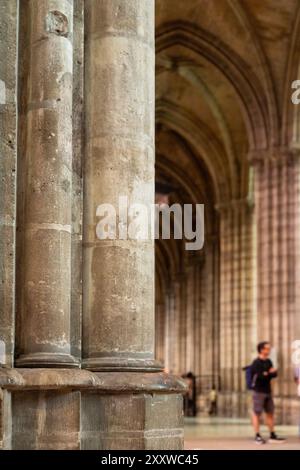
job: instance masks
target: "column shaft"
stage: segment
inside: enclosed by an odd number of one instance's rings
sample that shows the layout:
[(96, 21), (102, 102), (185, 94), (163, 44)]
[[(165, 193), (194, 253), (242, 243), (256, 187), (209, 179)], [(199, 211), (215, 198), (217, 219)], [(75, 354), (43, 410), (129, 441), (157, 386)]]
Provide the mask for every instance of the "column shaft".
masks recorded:
[(18, 310), (17, 365), (52, 367), (77, 365), (70, 351), (71, 249), (72, 170), (72, 101), (73, 51), (72, 43), (73, 33), (73, 0), (29, 0), (21, 3), (21, 62), (20, 101), (20, 139), (18, 219)]
[(158, 361), (162, 364), (164, 363), (164, 352), (165, 348), (164, 344), (165, 338), (165, 324), (166, 306), (165, 302), (160, 302), (156, 304), (155, 317), (156, 338), (155, 345), (155, 356)]
[[(154, 360), (154, 243), (151, 239), (139, 240), (131, 238), (119, 239), (119, 197), (127, 197), (128, 206), (138, 203), (150, 207), (154, 200), (154, 4), (152, 0), (109, 1), (101, 0), (97, 1), (87, 0), (86, 5), (86, 60), (85, 64), (86, 142), (84, 196), (83, 334), (83, 355), (85, 367), (95, 370), (156, 370), (157, 366)], [(96, 215), (97, 207), (104, 203), (112, 204), (116, 211), (116, 239), (98, 239), (95, 228), (100, 220)]]
[(14, 283), (15, 275), (15, 234), (16, 226), (15, 222), (16, 202), (15, 191), (16, 187), (17, 133), (17, 88), (16, 84), (17, 68), (17, 36), (18, 14), (18, 2), (14, 0), (0, 0), (0, 9), (1, 26), (0, 37), (0, 156), (0, 176), (1, 180), (0, 189), (0, 364), (13, 365), (14, 347), (14, 333), (15, 287)]
[(195, 313), (194, 296), (194, 277), (195, 275), (194, 266), (191, 262), (191, 265), (187, 267), (187, 288), (186, 313), (186, 368), (185, 366), (186, 371), (191, 371), (195, 374), (195, 363), (194, 365), (195, 349), (194, 334), (195, 324), (194, 311)]
[(170, 371), (172, 367), (171, 366), (171, 352), (172, 342), (171, 333), (172, 311), (172, 297), (169, 286), (168, 288), (165, 297), (165, 303), (166, 307), (165, 316), (165, 325), (164, 332), (165, 330), (164, 351), (164, 361), (163, 363), (165, 367), (166, 371)]
[(255, 343), (255, 329), (256, 325), (253, 319), (253, 310), (254, 304), (253, 293), (254, 285), (253, 262), (253, 252), (252, 248), (253, 240), (253, 212), (246, 199), (242, 200), (234, 200), (220, 207), (220, 237), (221, 241), (220, 260), (220, 271), (221, 275), (220, 290), (220, 339), (221, 343), (220, 356), (221, 389), (222, 395), (221, 412), (230, 416), (246, 414), (246, 386), (241, 369), (252, 360)]
[(298, 247), (299, 231), (299, 159), (298, 152), (285, 149), (275, 150), (253, 161), (254, 168), (257, 224), (257, 235), (258, 253), (257, 264), (258, 270), (257, 303), (258, 318), (257, 323), (259, 340), (269, 340), (275, 348), (279, 371), (278, 380), (275, 381), (275, 395), (281, 398), (281, 405), (277, 409), (279, 418), (288, 423), (292, 414), (288, 400), (294, 397), (293, 369), (292, 356), (293, 351), (292, 346), (293, 341), (299, 339), (299, 309), (300, 305), (299, 290), (299, 251)]

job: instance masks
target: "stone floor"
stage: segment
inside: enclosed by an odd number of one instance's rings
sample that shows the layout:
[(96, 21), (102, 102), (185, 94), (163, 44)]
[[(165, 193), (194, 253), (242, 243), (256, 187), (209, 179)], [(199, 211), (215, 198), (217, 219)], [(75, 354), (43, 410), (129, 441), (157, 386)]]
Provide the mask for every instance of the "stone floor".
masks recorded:
[[(282, 444), (269, 444), (259, 446), (253, 442), (253, 432), (249, 422), (243, 419), (211, 418), (201, 417), (195, 418), (186, 418), (185, 423), (185, 449), (210, 450), (300, 450), (300, 440), (298, 437), (298, 430), (297, 426), (277, 426), (277, 433), (287, 438), (286, 442)], [(267, 429), (263, 426), (260, 433), (267, 438), (268, 435)]]

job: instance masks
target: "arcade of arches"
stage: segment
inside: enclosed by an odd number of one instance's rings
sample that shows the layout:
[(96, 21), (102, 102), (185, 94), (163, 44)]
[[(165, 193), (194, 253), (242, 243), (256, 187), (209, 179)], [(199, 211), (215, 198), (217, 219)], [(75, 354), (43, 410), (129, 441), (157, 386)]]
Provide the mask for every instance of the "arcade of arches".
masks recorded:
[[(214, 384), (218, 389), (218, 414), (229, 417), (245, 417), (249, 411), (242, 367), (253, 359), (257, 340), (271, 340), (280, 372), (274, 389), (278, 422), (293, 423), (299, 405), (293, 380), (292, 341), (300, 339), (299, 158), (300, 146), (300, 107), (291, 103), (292, 82), (300, 78), (300, 0), (0, 0), (0, 449), (182, 449), (184, 440), (183, 398), (186, 388), (181, 376), (190, 371), (197, 377), (197, 405), (199, 413), (207, 414), (207, 394)], [(205, 204), (205, 242), (202, 250), (185, 251), (185, 240), (143, 240), (125, 237), (100, 239), (97, 235), (98, 207), (103, 203), (118, 204), (119, 195), (148, 206), (156, 198), (174, 204)]]
[(224, 416), (248, 416), (246, 385), (242, 369), (255, 356), (257, 340), (270, 340), (275, 348), (281, 374), (275, 390), (279, 421), (288, 422), (296, 416), (291, 343), (300, 337), (299, 272), (299, 229), (298, 222), (299, 200), (299, 108), (291, 103), (291, 83), (299, 76), (300, 44), (300, 5), (298, 0), (284, 1), (196, 1), (174, 2), (170, 0), (156, 1), (156, 181), (171, 203), (205, 203), (205, 248), (198, 252), (186, 251), (181, 240), (160, 240), (156, 242), (156, 356), (165, 363), (167, 370), (180, 375), (192, 371), (197, 377), (198, 411), (207, 412), (207, 393), (214, 383), (219, 388), (219, 413)]

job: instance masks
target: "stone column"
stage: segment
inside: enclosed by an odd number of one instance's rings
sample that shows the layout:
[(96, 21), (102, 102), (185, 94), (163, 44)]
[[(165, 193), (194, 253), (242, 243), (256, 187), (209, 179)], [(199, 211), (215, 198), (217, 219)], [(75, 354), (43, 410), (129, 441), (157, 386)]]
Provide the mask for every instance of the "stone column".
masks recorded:
[(183, 341), (187, 340), (183, 337), (185, 334), (185, 329), (182, 328), (182, 309), (183, 305), (182, 290), (182, 283), (184, 278), (183, 274), (178, 274), (171, 276), (168, 292), (168, 312), (166, 334), (167, 341), (166, 342), (166, 356), (168, 359), (169, 370), (173, 373), (181, 375), (186, 372), (185, 369), (185, 352), (183, 348)]
[(168, 327), (167, 331), (168, 333), (168, 347), (167, 354), (169, 367), (168, 370), (173, 373), (181, 374), (179, 359), (180, 355), (179, 348), (180, 350), (180, 338), (179, 333), (180, 329), (179, 320), (180, 310), (180, 306), (178, 294), (178, 290), (176, 282), (172, 282), (169, 292), (169, 304)]
[[(183, 444), (182, 419), (182, 382), (170, 383), (170, 377), (158, 372), (161, 368), (154, 360), (154, 241), (145, 236), (141, 239), (135, 239), (127, 230), (119, 215), (119, 197), (127, 198), (128, 206), (141, 203), (149, 209), (154, 200), (154, 0), (87, 0), (85, 4), (85, 97), (86, 141), (84, 179), (83, 230), (83, 367), (94, 371), (95, 376), (108, 386), (105, 394), (85, 394), (81, 399), (83, 434), (82, 449), (168, 449), (181, 448)], [(117, 210), (115, 235), (113, 230), (115, 222), (112, 218), (106, 225), (112, 235), (111, 239), (98, 239), (96, 231), (100, 219), (96, 209), (104, 202)], [(165, 385), (163, 394), (156, 394), (163, 380)], [(134, 387), (127, 386), (134, 380)], [(137, 382), (144, 385), (136, 388)]]
[[(205, 240), (205, 248), (200, 269), (199, 276), (200, 290), (199, 294), (200, 310), (199, 326), (200, 344), (200, 348), (198, 354), (200, 354), (200, 375), (198, 383), (199, 391), (202, 396), (201, 401), (203, 407), (207, 408), (207, 393), (211, 390), (213, 379), (213, 361), (215, 348), (217, 348), (217, 341), (214, 341), (213, 333), (214, 321), (214, 310), (213, 297), (214, 293), (213, 262), (213, 252), (212, 237), (210, 233), (207, 233)], [(215, 321), (219, 321), (217, 317)]]
[(17, 365), (24, 367), (59, 367), (76, 366), (76, 360), (71, 356), (70, 342), (71, 252), (72, 171), (72, 127), (73, 27), (73, 0), (29, 0), (21, 3), (21, 30), (20, 99), (20, 139), (18, 237), (18, 265), (17, 304), (18, 323), (17, 336)]
[(173, 299), (172, 293), (169, 285), (167, 286), (165, 297), (165, 304), (166, 308), (165, 317), (165, 325), (164, 332), (165, 330), (164, 351), (164, 360), (163, 365), (164, 363), (165, 369), (169, 372), (172, 368), (172, 362), (171, 358), (172, 354), (172, 331), (171, 327), (172, 321)]
[(295, 389), (293, 381), (292, 346), (293, 341), (300, 339), (299, 318), (300, 303), (299, 290), (299, 175), (299, 151), (288, 149), (271, 149), (267, 152), (262, 152), (251, 155), (255, 178), (255, 191), (257, 234), (257, 312), (258, 340), (269, 340), (275, 349), (278, 363), (279, 373), (278, 379), (274, 383), (274, 389), (277, 405), (277, 419), (285, 423), (292, 422), (295, 414), (293, 406), (297, 406), (295, 399)]
[[(86, 6), (85, 98), (86, 104), (86, 142), (84, 200), (83, 330), (83, 366), (92, 370), (159, 370), (154, 358), (154, 242), (149, 238), (144, 240), (130, 239), (120, 222), (118, 211), (120, 197), (128, 197), (128, 207), (132, 204), (143, 204), (149, 209), (154, 200), (154, 1), (88, 0)], [(112, 204), (116, 211), (116, 239), (98, 239), (96, 233), (96, 227), (101, 218), (96, 216), (97, 207), (104, 203)]]
[(204, 329), (203, 346), (202, 354), (206, 355), (204, 373), (209, 376), (208, 385), (211, 389), (214, 381), (215, 365), (214, 361), (216, 357), (219, 359), (218, 350), (219, 337), (216, 333), (218, 330), (219, 323), (217, 302), (215, 304), (215, 296), (217, 295), (216, 288), (219, 289), (216, 279), (219, 273), (214, 271), (216, 262), (215, 263), (216, 249), (214, 235), (207, 234), (205, 250), (205, 260), (202, 272), (202, 278), (203, 290), (202, 292), (204, 305), (202, 322)]
[(0, 0), (0, 16), (1, 20), (0, 41), (0, 153), (0, 176), (1, 180), (0, 187), (0, 364), (12, 366), (14, 353), (14, 333), (15, 287), (14, 283), (15, 275), (15, 234), (16, 226), (15, 222), (16, 202), (15, 191), (16, 187), (17, 133), (17, 112), (16, 108), (17, 98), (17, 63), (16, 59), (17, 49), (18, 2), (14, 0)]
[(155, 356), (160, 363), (164, 364), (165, 337), (165, 322), (166, 310), (166, 306), (164, 301), (159, 301), (161, 302), (156, 303), (155, 316), (156, 339), (155, 346)]
[(173, 281), (173, 287), (175, 298), (174, 332), (175, 330), (174, 339), (174, 371), (181, 375), (186, 373), (186, 333), (187, 335), (186, 325), (186, 277), (183, 271), (176, 274)]
[(77, 358), (81, 358), (81, 331), (82, 309), (82, 200), (83, 196), (82, 185), (82, 175), (84, 144), (84, 105), (83, 101), (84, 89), (84, 0), (73, 0), (73, 119), (72, 117), (73, 137), (72, 188), (72, 236), (71, 259), (71, 346), (71, 353)]
[(187, 372), (190, 371), (195, 374), (195, 353), (196, 355), (194, 338), (195, 324), (195, 288), (194, 284), (195, 274), (195, 265), (193, 264), (194, 258), (193, 260), (192, 256), (186, 269), (187, 273), (186, 300), (186, 366), (185, 368)]
[(247, 412), (246, 405), (245, 381), (243, 377), (242, 368), (252, 360), (255, 344), (254, 333), (255, 325), (253, 315), (254, 300), (253, 295), (254, 282), (253, 273), (253, 253), (252, 249), (253, 239), (253, 220), (252, 209), (247, 199), (230, 201), (219, 207), (220, 215), (220, 274), (221, 278), (220, 287), (220, 369), (221, 379), (221, 412), (229, 416), (240, 415)]
[(202, 266), (200, 260), (195, 266), (195, 277), (194, 281), (195, 289), (195, 313), (194, 336), (194, 340), (195, 348), (194, 357), (195, 355), (194, 372), (197, 377), (201, 374), (201, 313), (202, 315), (201, 307), (201, 291), (203, 286), (201, 284), (201, 276)]
[(210, 240), (212, 254), (212, 258), (211, 262), (212, 266), (212, 272), (211, 276), (212, 280), (211, 295), (212, 299), (211, 303), (212, 315), (212, 342), (214, 345), (212, 353), (212, 365), (213, 381), (216, 387), (219, 388), (220, 382), (220, 303), (219, 299), (220, 291), (220, 279), (219, 275), (220, 271), (219, 254), (219, 240), (217, 236), (213, 233)]
[(232, 389), (232, 384), (231, 369), (233, 362), (231, 341), (231, 337), (233, 333), (231, 321), (232, 317), (231, 308), (231, 303), (232, 273), (231, 265), (232, 255), (231, 247), (232, 239), (231, 231), (232, 231), (231, 211), (225, 206), (217, 207), (220, 212), (220, 358), (221, 390), (227, 392)]

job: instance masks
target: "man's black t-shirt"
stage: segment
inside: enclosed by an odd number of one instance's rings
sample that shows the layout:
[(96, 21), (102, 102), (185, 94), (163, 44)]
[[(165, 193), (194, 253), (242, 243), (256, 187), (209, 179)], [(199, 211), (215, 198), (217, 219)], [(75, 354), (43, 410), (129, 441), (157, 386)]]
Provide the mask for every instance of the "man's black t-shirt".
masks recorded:
[(271, 380), (277, 376), (277, 372), (271, 373), (264, 375), (264, 373), (269, 371), (273, 366), (272, 361), (269, 359), (262, 360), (264, 359), (257, 358), (253, 362), (251, 366), (251, 374), (253, 381), (253, 388), (256, 392), (270, 394), (271, 392)]

